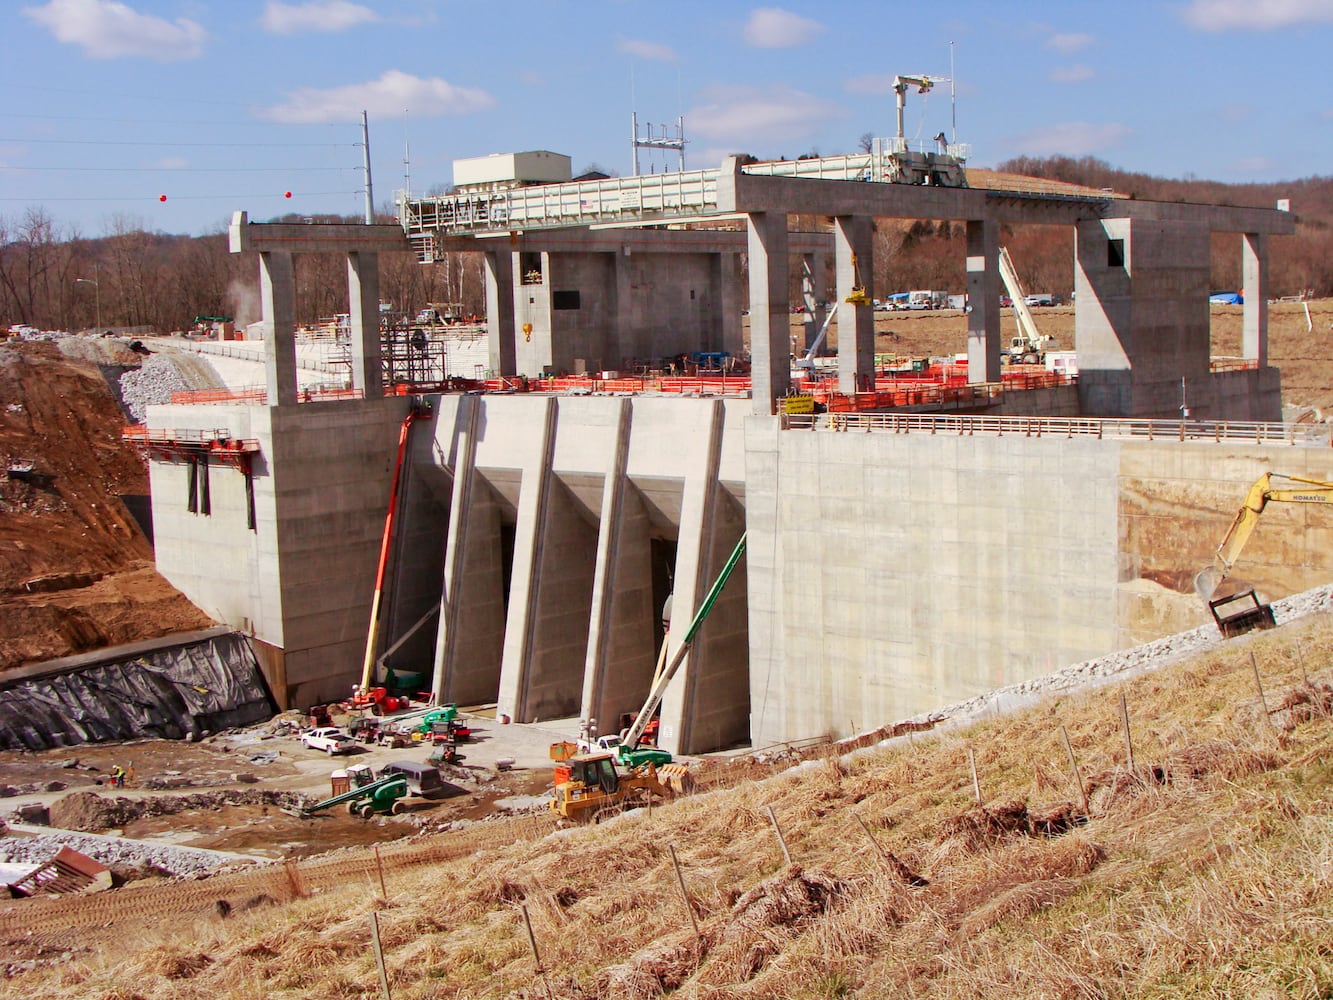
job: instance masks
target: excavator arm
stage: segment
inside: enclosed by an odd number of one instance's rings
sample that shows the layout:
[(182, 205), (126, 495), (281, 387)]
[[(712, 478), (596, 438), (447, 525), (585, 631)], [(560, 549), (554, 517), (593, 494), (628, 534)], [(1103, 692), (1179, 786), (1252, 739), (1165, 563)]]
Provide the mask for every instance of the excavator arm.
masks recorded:
[[(1195, 578), (1195, 589), (1204, 600), (1209, 599), (1223, 580), (1229, 575), (1241, 551), (1255, 530), (1260, 515), (1270, 502), (1283, 502), (1333, 504), (1333, 483), (1299, 477), (1265, 472), (1250, 488), (1232, 523), (1217, 548), (1213, 565), (1205, 568)], [(1296, 485), (1282, 488), (1273, 488), (1274, 478)]]

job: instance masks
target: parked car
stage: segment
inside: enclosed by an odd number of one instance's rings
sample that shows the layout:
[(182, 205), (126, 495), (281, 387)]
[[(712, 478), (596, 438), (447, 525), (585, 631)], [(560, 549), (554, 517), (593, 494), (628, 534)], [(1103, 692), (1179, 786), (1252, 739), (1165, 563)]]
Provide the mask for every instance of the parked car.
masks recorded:
[(336, 727), (321, 727), (304, 732), (300, 738), (301, 744), (308, 749), (314, 749), (323, 751), (330, 755), (349, 753), (355, 746), (355, 741), (345, 732), (341, 729)]

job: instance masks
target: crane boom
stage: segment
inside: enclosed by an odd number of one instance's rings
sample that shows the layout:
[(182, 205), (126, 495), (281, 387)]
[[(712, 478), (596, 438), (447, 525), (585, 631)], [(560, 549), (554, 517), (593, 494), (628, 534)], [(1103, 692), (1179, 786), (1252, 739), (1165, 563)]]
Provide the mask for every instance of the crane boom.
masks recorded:
[[(1250, 488), (1234, 519), (1216, 550), (1214, 562), (1195, 576), (1195, 589), (1205, 601), (1214, 593), (1217, 587), (1230, 573), (1241, 551), (1256, 528), (1259, 516), (1270, 502), (1284, 502), (1333, 504), (1333, 483), (1296, 476), (1289, 476), (1269, 471), (1263, 474)], [(1274, 478), (1299, 486), (1275, 489), (1272, 484)]]
[(919, 94), (927, 94), (936, 84), (950, 82), (949, 78), (923, 75), (899, 74), (894, 77), (893, 86), (896, 96), (897, 126), (897, 139), (905, 140), (904, 118), (906, 95), (909, 88), (915, 86)]

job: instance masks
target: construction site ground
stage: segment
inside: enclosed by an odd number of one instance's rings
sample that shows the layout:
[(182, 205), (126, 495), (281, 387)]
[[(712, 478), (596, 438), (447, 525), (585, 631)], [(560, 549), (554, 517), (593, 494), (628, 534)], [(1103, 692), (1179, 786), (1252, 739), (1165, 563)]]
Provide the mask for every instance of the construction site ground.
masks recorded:
[[(117, 374), (141, 360), (120, 341), (91, 341), (81, 344), (0, 343), (0, 458), (32, 463), (32, 477), (0, 479), (0, 669), (208, 626), (213, 623), (154, 570), (151, 548), (120, 498), (148, 494), (144, 463), (120, 440), (125, 418), (112, 388)], [(536, 829), (547, 821), (543, 801), (550, 784), (549, 743), (576, 736), (576, 719), (534, 727), (501, 725), (483, 712), (474, 717), (477, 739), (459, 748), (467, 759), (443, 775), (460, 793), (415, 808), (405, 815), (363, 821), (336, 807), (312, 819), (296, 819), (271, 802), (235, 801), (243, 794), (262, 790), (326, 796), (330, 770), (358, 761), (380, 766), (394, 759), (425, 759), (427, 749), (368, 748), (348, 757), (329, 758), (266, 726), (191, 743), (144, 742), (33, 753), (0, 752), (0, 815), (34, 804), (59, 810), (58, 801), (81, 790), (131, 803), (203, 793), (212, 801), (186, 811), (136, 817), (129, 805), (110, 818), (125, 820), (95, 831), (269, 858), (301, 858), (339, 847), (387, 842), (427, 831), (444, 831), (499, 813), (518, 814)], [(1310, 330), (1304, 304), (1274, 304), (1270, 310), (1271, 361), (1282, 370), (1284, 401), (1305, 419), (1321, 420), (1333, 403), (1333, 300), (1310, 303)], [(876, 353), (913, 357), (946, 356), (966, 350), (966, 316), (956, 311), (876, 314)], [(1213, 354), (1234, 357), (1240, 354), (1241, 307), (1213, 308)], [(1072, 347), (1073, 309), (1037, 309), (1038, 324), (1064, 347)], [(114, 792), (106, 783), (113, 765), (134, 766), (135, 784)], [(69, 807), (71, 822), (91, 827), (97, 823)], [(802, 336), (802, 316), (792, 316), (792, 337)], [(1004, 334), (1012, 334), (1013, 317), (1005, 311)], [(504, 757), (515, 761), (509, 770), (495, 766)], [(206, 388), (207, 372), (199, 371), (197, 387)]]
[[(393, 760), (425, 761), (432, 750), (428, 742), (395, 748), (359, 743), (351, 753), (333, 756), (302, 746), (297, 735), (305, 720), (290, 712), (260, 726), (212, 736), (196, 743), (151, 740), (109, 745), (88, 745), (42, 752), (0, 752), (0, 813), (14, 816), (35, 806), (45, 808), (52, 827), (277, 860), (304, 857), (341, 847), (382, 843), (427, 832), (440, 832), (494, 816), (544, 814), (552, 779), (550, 744), (577, 737), (577, 720), (554, 721), (537, 725), (502, 725), (484, 708), (464, 715), (474, 735), (456, 747), (463, 758), (455, 765), (441, 765), (445, 794), (429, 799), (412, 796), (403, 815), (359, 819), (337, 805), (303, 819), (284, 809), (294, 793), (310, 805), (331, 796), (331, 774), (352, 765), (368, 765), (377, 772)], [(182, 811), (164, 811), (146, 802), (188, 798), (193, 806)], [(134, 771), (124, 788), (111, 787), (111, 771), (117, 765)]]

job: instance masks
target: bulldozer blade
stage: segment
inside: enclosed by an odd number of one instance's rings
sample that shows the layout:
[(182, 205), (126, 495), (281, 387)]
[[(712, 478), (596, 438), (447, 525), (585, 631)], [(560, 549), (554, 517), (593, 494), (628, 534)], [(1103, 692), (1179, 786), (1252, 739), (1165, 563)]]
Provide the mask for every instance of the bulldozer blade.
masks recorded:
[(675, 762), (661, 765), (658, 771), (659, 779), (676, 794), (687, 794), (693, 789), (693, 777), (689, 770), (688, 765)]

